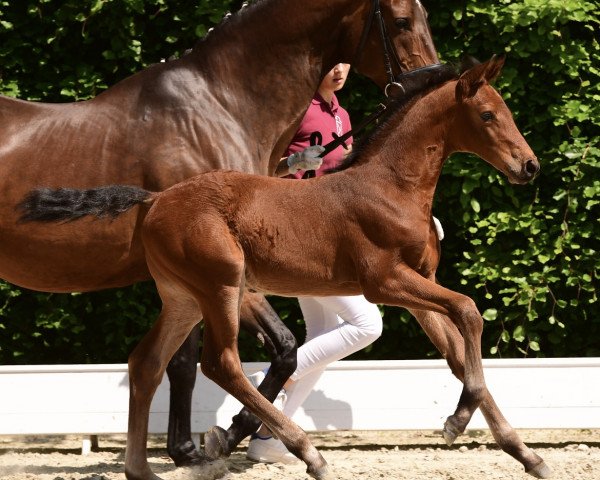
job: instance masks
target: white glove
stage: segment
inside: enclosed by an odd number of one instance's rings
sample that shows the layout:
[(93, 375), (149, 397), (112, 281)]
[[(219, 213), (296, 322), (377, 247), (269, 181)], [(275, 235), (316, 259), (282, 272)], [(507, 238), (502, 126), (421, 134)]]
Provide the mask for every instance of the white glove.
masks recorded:
[(315, 145), (306, 148), (302, 151), (294, 153), (287, 158), (287, 164), (289, 168), (289, 173), (293, 174), (300, 170), (316, 170), (322, 166), (323, 159), (318, 156), (325, 151), (324, 147), (320, 145)]
[(442, 241), (444, 237), (444, 232), (440, 221), (434, 216), (432, 216), (436, 230), (438, 235), (439, 241)]

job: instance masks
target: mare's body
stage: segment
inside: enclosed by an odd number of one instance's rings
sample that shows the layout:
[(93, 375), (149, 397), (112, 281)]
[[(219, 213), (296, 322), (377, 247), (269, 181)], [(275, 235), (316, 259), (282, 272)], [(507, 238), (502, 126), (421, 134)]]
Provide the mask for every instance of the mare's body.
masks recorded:
[[(140, 231), (144, 211), (108, 222), (83, 221), (56, 229), (40, 224), (19, 224), (12, 206), (28, 191), (38, 186), (88, 188), (111, 183), (136, 185), (151, 190), (162, 190), (196, 174), (219, 168), (266, 175), (273, 173), (324, 74), (339, 62), (353, 62), (356, 69), (383, 87), (387, 81), (383, 60), (382, 42), (375, 24), (370, 28), (360, 58), (356, 58), (363, 29), (367, 24), (371, 3), (364, 0), (265, 0), (234, 14), (181, 59), (154, 65), (128, 78), (89, 101), (65, 104), (50, 104), (22, 101), (0, 96), (0, 278), (25, 288), (53, 292), (89, 291), (124, 286), (150, 278)], [(179, 464), (199, 461), (190, 434), (190, 400), (196, 372), (199, 334), (197, 328), (168, 369), (172, 390), (169, 429), (169, 451)], [(438, 62), (423, 8), (416, 0), (381, 0), (381, 10), (390, 37), (404, 70)], [(251, 330), (262, 335), (278, 363), (286, 364), (275, 385), (270, 387), (274, 375), (269, 375), (263, 388), (266, 394), (274, 397), (295, 360), (294, 340), (261, 295), (248, 294), (244, 303), (245, 321)], [(409, 19), (408, 25), (395, 25), (396, 18)]]
[[(117, 186), (115, 196), (133, 204), (151, 204), (142, 232), (149, 265), (163, 301), (163, 314), (132, 355), (130, 362), (134, 396), (131, 404), (128, 455), (136, 456), (138, 468), (148, 473), (147, 463), (141, 461), (151, 398), (167, 362), (202, 313), (205, 325), (201, 368), (206, 375), (235, 396), (274, 432), (289, 450), (307, 463), (309, 474), (322, 479), (327, 465), (299, 428), (255, 391), (243, 374), (237, 350), (240, 297), (245, 286), (279, 295), (347, 295), (361, 292), (372, 302), (408, 307), (465, 385), (456, 410), (444, 424), (444, 436), (450, 445), (466, 427), (475, 409), (481, 406), (489, 422), (498, 411), (485, 385), (481, 360), (482, 319), (472, 300), (435, 283), (435, 272), (439, 259), (439, 244), (431, 216), (433, 194), (444, 160), (454, 151), (474, 152), (504, 173), (512, 183), (527, 183), (540, 169), (536, 158), (516, 127), (500, 95), (487, 84), (498, 74), (503, 62), (496, 59), (466, 71), (458, 80), (446, 83), (390, 117), (364, 148), (353, 154), (354, 163), (343, 172), (299, 183), (222, 171), (206, 173), (157, 194)], [(65, 206), (63, 218), (76, 217), (77, 205), (69, 205), (70, 192), (34, 192), (21, 207), (33, 219), (43, 197), (47, 195)], [(544, 479), (551, 473), (541, 458), (524, 446), (519, 453), (527, 459), (526, 469), (533, 475)], [(511, 431), (494, 422), (496, 439), (505, 450), (516, 443)], [(172, 323), (171, 311), (182, 312), (179, 323)], [(224, 440), (225, 433), (217, 429), (211, 434)], [(318, 250), (314, 248), (313, 238), (321, 239)]]

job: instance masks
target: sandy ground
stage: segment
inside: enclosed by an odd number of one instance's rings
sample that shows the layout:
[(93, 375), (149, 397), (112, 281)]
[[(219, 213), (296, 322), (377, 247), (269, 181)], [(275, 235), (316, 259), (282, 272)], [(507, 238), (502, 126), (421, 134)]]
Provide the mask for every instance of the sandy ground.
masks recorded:
[[(340, 431), (310, 434), (312, 440), (330, 464), (333, 478), (342, 480), (375, 479), (420, 480), (505, 480), (534, 478), (525, 474), (520, 464), (498, 449), (487, 432), (471, 431), (461, 437), (452, 448), (445, 447), (439, 432), (425, 431), (400, 432), (396, 431), (377, 432)], [(124, 480), (124, 436), (99, 436), (99, 450), (86, 455), (80, 455), (82, 437), (0, 437), (0, 480)], [(520, 432), (523, 439), (553, 468), (555, 480), (600, 480), (600, 430), (538, 430)], [(222, 480), (307, 479), (304, 464), (286, 465), (279, 464), (265, 465), (247, 461), (245, 457), (246, 442), (227, 460), (215, 462), (199, 470), (178, 469), (173, 466), (164, 449), (164, 437), (150, 437), (149, 457), (151, 468), (165, 480), (191, 479), (196, 480)]]

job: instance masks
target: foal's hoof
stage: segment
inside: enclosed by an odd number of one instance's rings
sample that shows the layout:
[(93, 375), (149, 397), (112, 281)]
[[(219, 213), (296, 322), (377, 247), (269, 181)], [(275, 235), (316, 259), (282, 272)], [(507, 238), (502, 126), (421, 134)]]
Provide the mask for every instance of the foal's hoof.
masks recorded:
[(553, 474), (552, 470), (547, 465), (547, 464), (543, 461), (537, 465), (526, 472), (536, 478), (542, 479), (551, 478)]
[(454, 425), (452, 421), (452, 417), (448, 417), (444, 425), (442, 433), (447, 445), (450, 446), (453, 444), (456, 439), (462, 432)]
[(177, 467), (182, 467), (197, 466), (205, 464), (208, 461), (206, 457), (199, 452), (191, 440), (176, 448), (174, 452), (170, 452), (170, 455)]
[(312, 469), (309, 466), (307, 469), (307, 473), (312, 477), (318, 480), (332, 480), (334, 476), (330, 475), (329, 468), (327, 464), (326, 464), (320, 468), (316, 468)]
[(230, 453), (227, 449), (227, 433), (222, 427), (215, 426), (205, 433), (204, 440), (205, 445), (204, 446), (206, 456), (210, 459), (213, 460), (224, 457), (228, 457)]

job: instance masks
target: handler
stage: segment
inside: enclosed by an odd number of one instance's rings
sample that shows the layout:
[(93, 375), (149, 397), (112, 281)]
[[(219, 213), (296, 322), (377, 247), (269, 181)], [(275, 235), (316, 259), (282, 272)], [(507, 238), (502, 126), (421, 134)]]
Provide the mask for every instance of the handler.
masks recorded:
[[(285, 386), (284, 392), (275, 403), (290, 419), (308, 396), (328, 364), (341, 359), (367, 346), (379, 338), (382, 332), (382, 316), (377, 306), (367, 301), (363, 295), (355, 296), (303, 297), (298, 298), (306, 326), (306, 336), (304, 344), (298, 348), (296, 369)], [(323, 145), (351, 130), (350, 118), (347, 111), (340, 106), (335, 93), (344, 86), (351, 65), (339, 63), (324, 78), (311, 102), (298, 130), (277, 170), (275, 175), (299, 179), (311, 176), (321, 176), (327, 170), (338, 166), (351, 149), (352, 137), (347, 140), (348, 148), (340, 146), (321, 159), (319, 155), (324, 151)], [(291, 463), (299, 460), (285, 448), (280, 440), (273, 438), (267, 427), (263, 425), (251, 438), (247, 452), (247, 458), (259, 462), (276, 462)], [(256, 386), (263, 380), (266, 372), (259, 372), (250, 378)], [(317, 249), (319, 239), (314, 240)]]

